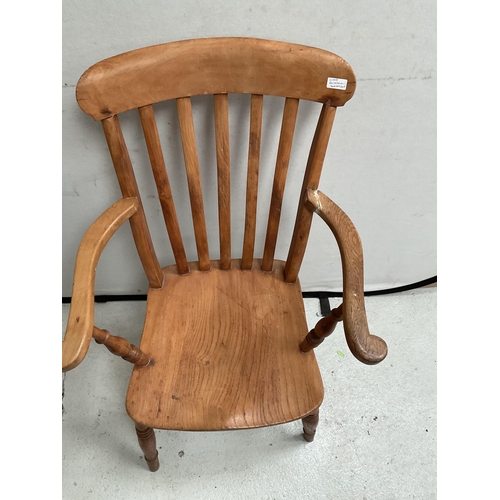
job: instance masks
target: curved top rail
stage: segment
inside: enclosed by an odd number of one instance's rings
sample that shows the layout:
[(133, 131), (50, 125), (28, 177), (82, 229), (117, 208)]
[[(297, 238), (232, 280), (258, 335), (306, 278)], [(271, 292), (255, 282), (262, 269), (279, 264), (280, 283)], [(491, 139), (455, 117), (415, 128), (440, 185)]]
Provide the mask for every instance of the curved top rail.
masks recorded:
[(233, 93), (272, 95), (302, 99), (325, 103), (334, 106), (342, 106), (353, 96), (356, 85), (355, 75), (349, 64), (337, 55), (322, 49), (284, 42), (250, 38), (226, 37), (197, 39), (161, 44), (130, 51), (104, 60), (90, 67), (79, 80), (76, 91), (77, 100), (81, 108), (95, 119), (100, 120), (128, 110), (174, 98), (206, 94)]

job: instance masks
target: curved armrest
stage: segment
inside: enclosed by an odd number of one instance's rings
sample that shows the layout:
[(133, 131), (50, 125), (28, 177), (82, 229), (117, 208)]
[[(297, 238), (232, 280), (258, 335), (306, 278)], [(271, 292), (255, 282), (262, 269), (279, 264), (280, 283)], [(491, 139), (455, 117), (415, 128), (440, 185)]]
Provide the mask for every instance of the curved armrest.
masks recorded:
[(117, 229), (137, 211), (139, 204), (137, 197), (122, 198), (105, 211), (90, 227), (85, 234), (80, 244), (76, 259), (73, 284), (72, 299), (65, 337), (62, 343), (62, 371), (66, 372), (76, 367), (84, 358), (88, 350), (92, 337), (94, 325), (94, 290), (95, 272), (98, 261), (105, 246)]
[(338, 243), (342, 261), (343, 283), (343, 317), (345, 334), (349, 348), (354, 356), (360, 361), (367, 364), (375, 364), (380, 362), (387, 356), (387, 346), (384, 340), (369, 333), (364, 303), (363, 256), (360, 238), (352, 222), (344, 212), (331, 200), (319, 190), (307, 189), (306, 207), (317, 213), (326, 223), (332, 231)]

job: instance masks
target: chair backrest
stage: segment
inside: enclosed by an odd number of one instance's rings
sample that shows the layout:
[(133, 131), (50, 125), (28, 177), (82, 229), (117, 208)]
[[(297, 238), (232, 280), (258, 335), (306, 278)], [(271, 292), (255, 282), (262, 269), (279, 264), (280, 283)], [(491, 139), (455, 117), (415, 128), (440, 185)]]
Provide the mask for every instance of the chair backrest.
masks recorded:
[(301, 99), (323, 103), (306, 166), (296, 221), (284, 273), (286, 282), (296, 281), (309, 235), (312, 215), (304, 206), (306, 189), (317, 189), (336, 109), (352, 98), (356, 85), (355, 76), (350, 66), (340, 57), (324, 50), (290, 43), (248, 38), (214, 38), (181, 41), (143, 48), (112, 57), (94, 65), (83, 74), (77, 85), (76, 94), (80, 107), (95, 119), (101, 121), (123, 196), (139, 198), (139, 209), (130, 221), (138, 251), (151, 287), (162, 287), (162, 274), (149, 232), (130, 158), (117, 115), (132, 109), (138, 109), (160, 202), (179, 274), (188, 274), (189, 269), (152, 105), (165, 100), (175, 99), (177, 108), (198, 257), (198, 266), (201, 271), (210, 269), (210, 258), (191, 102), (191, 96), (213, 94), (216, 143), (220, 251), (220, 269), (229, 269), (231, 265), (230, 164), (228, 113), (228, 94), (251, 94), (245, 225), (241, 267), (251, 269), (254, 256), (263, 99), (264, 95), (285, 97), (285, 102), (261, 269), (266, 273), (272, 270), (283, 198), (299, 103)]

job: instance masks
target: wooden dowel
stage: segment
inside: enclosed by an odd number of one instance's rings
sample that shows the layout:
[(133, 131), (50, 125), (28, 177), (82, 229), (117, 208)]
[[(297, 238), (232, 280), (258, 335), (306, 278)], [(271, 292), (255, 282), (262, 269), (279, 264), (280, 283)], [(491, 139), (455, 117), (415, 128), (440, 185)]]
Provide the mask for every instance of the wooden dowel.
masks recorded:
[(185, 274), (189, 273), (189, 269), (186, 256), (178, 221), (162, 150), (153, 108), (149, 105), (138, 109), (149, 155), (154, 178), (156, 183), (159, 199), (177, 267), (179, 274)]
[(228, 94), (216, 94), (214, 97), (214, 110), (216, 141), (216, 148), (218, 180), (218, 200), (219, 222), (220, 258), (220, 268), (228, 271), (231, 267), (231, 216), (230, 205), (231, 201), (230, 192), (230, 160), (229, 137), (228, 108)]
[(338, 322), (342, 321), (342, 304), (337, 308), (332, 310), (330, 314), (319, 321), (312, 330), (311, 329), (300, 345), (300, 350), (305, 353), (310, 351), (318, 346), (323, 342), (325, 338), (332, 334)]
[(100, 329), (94, 326), (93, 333), (93, 337), (98, 344), (102, 344), (112, 353), (123, 358), (123, 359), (141, 367), (146, 366), (151, 362), (151, 359), (136, 346), (130, 343), (122, 337), (110, 335), (109, 331)]
[(258, 178), (260, 159), (263, 95), (251, 95), (250, 125), (250, 130), (247, 177), (245, 227), (243, 247), (242, 261), (241, 268), (248, 271), (252, 268), (254, 253), (255, 240), (258, 190)]
[(205, 271), (210, 270), (210, 262), (208, 240), (205, 220), (203, 200), (195, 135), (190, 96), (176, 99), (180, 127), (182, 144), (185, 162), (193, 222), (200, 270)]
[(266, 238), (262, 263), (262, 271), (269, 273), (272, 269), (278, 234), (282, 203), (290, 157), (299, 101), (300, 100), (286, 97), (276, 165), (271, 200)]

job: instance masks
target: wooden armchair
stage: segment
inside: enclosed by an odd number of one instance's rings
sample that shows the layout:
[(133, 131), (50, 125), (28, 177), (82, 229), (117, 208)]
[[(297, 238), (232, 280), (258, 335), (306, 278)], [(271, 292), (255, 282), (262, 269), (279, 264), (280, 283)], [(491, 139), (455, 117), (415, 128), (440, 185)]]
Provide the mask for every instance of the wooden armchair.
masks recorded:
[[(369, 334), (364, 307), (363, 262), (361, 243), (353, 223), (337, 205), (317, 189), (336, 109), (352, 98), (356, 84), (352, 68), (340, 57), (324, 50), (287, 43), (247, 38), (214, 38), (168, 43), (132, 51), (98, 62), (83, 74), (75, 90), (79, 106), (102, 125), (123, 197), (94, 222), (82, 240), (76, 259), (72, 300), (63, 348), (63, 372), (73, 369), (85, 358), (92, 337), (112, 352), (135, 364), (126, 399), (127, 414), (135, 421), (138, 438), (151, 472), (160, 467), (153, 429), (188, 430), (220, 430), (262, 427), (303, 419), (304, 439), (313, 441), (325, 389), (313, 351), (342, 319), (348, 344), (352, 354), (366, 365), (381, 362), (388, 352), (384, 340)], [(117, 228), (128, 220), (149, 285), (146, 317), (140, 348), (94, 325), (94, 274), (101, 252)], [(298, 273), (302, 262), (314, 213), (318, 214), (331, 229), (340, 249), (343, 273), (343, 303), (308, 332)], [(137, 107), (176, 265), (161, 268), (156, 256), (118, 115)], [(198, 262), (187, 262), (152, 105), (172, 98), (176, 100), (194, 228)], [(307, 162), (294, 229), (286, 262), (274, 259), (283, 196), (298, 108), (301, 99), (323, 103)], [(235, 260), (231, 249), (228, 93), (251, 94), (245, 225), (242, 258)], [(216, 139), (220, 260), (210, 259), (190, 96), (213, 93)], [(263, 95), (282, 96), (285, 100), (263, 258), (255, 259), (254, 252)]]

